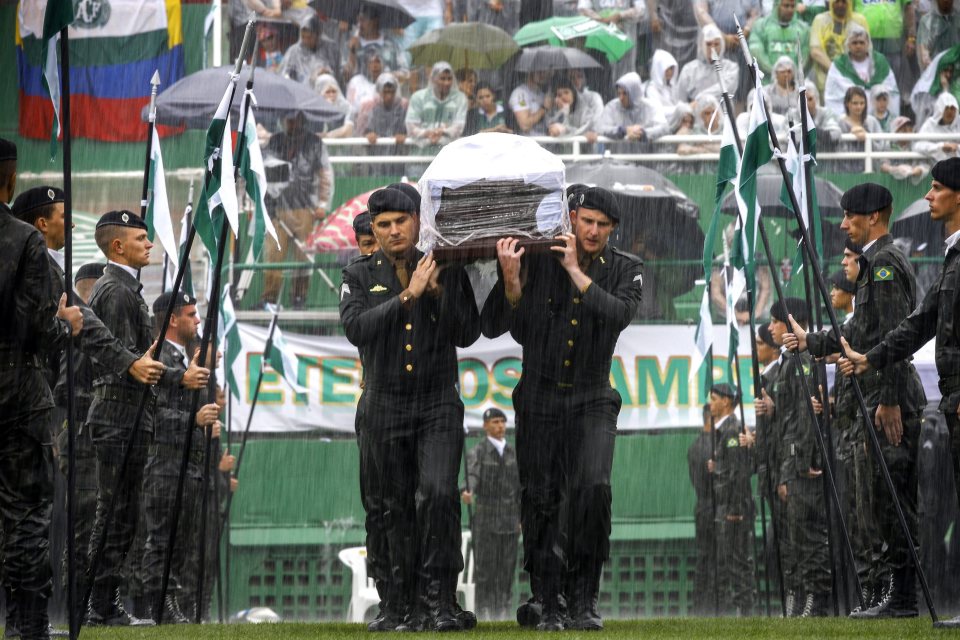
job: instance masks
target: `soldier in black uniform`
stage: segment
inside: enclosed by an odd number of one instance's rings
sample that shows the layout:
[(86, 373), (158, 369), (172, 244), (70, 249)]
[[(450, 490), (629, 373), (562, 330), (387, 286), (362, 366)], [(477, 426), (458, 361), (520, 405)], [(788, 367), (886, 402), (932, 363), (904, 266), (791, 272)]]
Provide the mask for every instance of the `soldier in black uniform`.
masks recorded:
[(520, 491), (516, 451), (505, 439), (507, 417), (500, 409), (490, 408), (483, 413), (483, 426), (486, 436), (468, 453), (466, 469), (466, 488), (462, 494), (463, 502), (474, 506), (472, 529), (475, 568), (477, 613), (487, 620), (501, 620), (510, 617), (508, 611), (512, 598), (520, 529)]
[(695, 615), (708, 615), (716, 611), (718, 603), (716, 588), (717, 558), (717, 545), (713, 478), (708, 468), (708, 463), (713, 458), (714, 445), (713, 421), (710, 404), (706, 403), (703, 410), (703, 429), (687, 450), (688, 473), (696, 496), (695, 517), (695, 537), (696, 559), (692, 610)]
[(716, 512), (719, 569), (717, 578), (720, 601), (728, 612), (741, 616), (752, 616), (756, 598), (754, 582), (755, 575), (750, 532), (754, 524), (754, 506), (750, 482), (754, 466), (751, 448), (754, 442), (753, 436), (747, 436), (734, 412), (738, 398), (737, 392), (730, 384), (713, 385), (710, 394), (710, 404), (716, 436), (712, 459), (708, 463), (708, 470), (713, 474), (717, 505)]
[[(841, 226), (852, 242), (862, 246), (853, 317), (847, 327), (846, 338), (855, 349), (864, 350), (876, 344), (910, 314), (916, 303), (916, 289), (914, 273), (906, 255), (894, 243), (888, 229), (893, 197), (885, 187), (866, 182), (848, 190), (840, 200), (845, 214)], [(910, 361), (901, 361), (882, 370), (860, 375), (859, 381), (870, 416), (878, 429), (883, 452), (913, 539), (917, 541), (917, 451), (922, 415), (926, 399), (919, 376)], [(913, 617), (918, 615), (915, 584), (916, 573), (898, 518), (888, 499), (888, 492), (878, 466), (874, 465), (871, 481), (874, 488), (874, 517), (881, 539), (879, 558), (874, 559), (880, 570), (889, 574), (883, 598), (874, 606), (851, 614), (854, 618)], [(839, 352), (840, 346), (832, 330), (807, 334), (801, 327), (794, 327), (794, 335), (784, 336), (787, 348), (807, 348), (814, 357), (823, 357)], [(869, 446), (867, 435), (863, 433), (862, 446)]]
[[(788, 615), (815, 616), (826, 615), (826, 606), (831, 587), (830, 568), (827, 550), (827, 527), (822, 486), (822, 461), (813, 429), (820, 427), (811, 418), (801, 376), (810, 377), (812, 360), (808, 354), (802, 354), (800, 364), (790, 354), (782, 354), (778, 375), (765, 399), (764, 413), (779, 422), (775, 431), (780, 435), (776, 456), (780, 466), (777, 472), (777, 493), (786, 509), (787, 527), (781, 543)], [(782, 345), (789, 329), (788, 316), (792, 316), (801, 325), (807, 325), (806, 302), (797, 298), (786, 298), (772, 305), (769, 328), (774, 341)]]
[[(136, 530), (149, 435), (152, 431), (156, 391), (152, 390), (137, 433), (133, 440), (126, 476), (118, 487), (120, 467), (143, 392), (143, 386), (126, 373), (118, 373), (96, 363), (95, 368), (94, 395), (87, 420), (97, 457), (98, 489), (97, 515), (89, 545), (91, 559), (98, 549), (114, 490), (118, 492), (99, 567), (91, 578), (93, 582), (88, 623), (95, 625), (119, 626), (153, 624), (130, 615), (123, 609), (118, 596), (122, 567)], [(111, 331), (131, 353), (142, 354), (151, 348), (152, 321), (142, 296), (137, 271), (149, 264), (149, 253), (152, 245), (147, 238), (146, 226), (137, 214), (127, 211), (113, 211), (103, 215), (97, 224), (95, 236), (98, 246), (108, 258), (108, 265), (92, 291), (90, 307)], [(192, 366), (187, 375), (165, 371), (160, 380), (160, 385), (171, 386), (183, 384), (185, 378), (191, 381), (191, 388), (203, 388), (209, 376), (208, 369)]]
[(456, 579), (464, 564), (460, 551), (460, 503), (457, 483), (463, 444), (463, 405), (457, 389), (458, 371), (456, 348), (470, 346), (480, 334), (479, 314), (469, 280), (462, 266), (438, 266), (431, 254), (423, 255), (414, 247), (419, 234), (419, 194), (409, 186), (391, 185), (372, 194), (368, 204), (380, 250), (345, 267), (339, 310), (347, 339), (359, 348), (365, 385), (357, 407), (357, 422), (363, 426), (360, 441), (381, 487), (384, 512), (390, 515), (383, 520), (390, 564), (390, 592), (383, 594), (390, 626), (405, 618), (399, 629), (456, 630), (475, 626), (476, 617), (461, 612), (456, 602)]
[(357, 215), (354, 219), (352, 223), (356, 241), (361, 255), (367, 255), (375, 252), (379, 247), (371, 226), (371, 218), (368, 211), (364, 211)]
[(13, 216), (7, 203), (12, 199), (16, 181), (16, 146), (0, 138), (0, 254), (5, 257), (0, 264), (0, 340), (0, 448), (0, 515), (5, 538), (4, 563), (9, 591), (8, 608), (12, 603), (18, 612), (20, 637), (29, 640), (48, 638), (47, 603), (52, 587), (48, 540), (52, 495), (52, 451), (49, 430), (49, 412), (54, 407), (52, 394), (42, 375), (41, 355), (47, 349), (54, 348), (80, 332), (84, 320), (78, 307), (66, 307), (63, 297), (58, 303), (50, 276), (43, 237), (36, 230)]
[(521, 518), (524, 536), (524, 566), (541, 591), (542, 615), (526, 617), (527, 608), (517, 612), (521, 624), (537, 623), (539, 630), (562, 631), (561, 597), (567, 571), (573, 573), (567, 598), (572, 628), (582, 630), (603, 628), (596, 606), (603, 563), (608, 558), (612, 500), (610, 478), (621, 397), (608, 380), (616, 340), (634, 316), (641, 301), (642, 261), (607, 244), (620, 218), (619, 206), (613, 194), (596, 186), (574, 196), (576, 209), (570, 213), (573, 231), (558, 237), (564, 245), (552, 248), (553, 255), (525, 255), (516, 238), (504, 238), (497, 242), (500, 278), (487, 299), (482, 314), (483, 335), (494, 338), (508, 331), (523, 348), (523, 372), (512, 397), (516, 411), (516, 442), (521, 485)]
[[(849, 360), (841, 359), (841, 368), (845, 374), (869, 375), (871, 369), (882, 372), (906, 359), (931, 339), (935, 339), (935, 358), (942, 397), (939, 408), (943, 413), (951, 434), (955, 476), (960, 483), (960, 436), (957, 428), (960, 423), (960, 336), (957, 317), (960, 312), (960, 195), (960, 158), (951, 158), (937, 163), (932, 170), (932, 187), (925, 197), (930, 205), (931, 220), (943, 222), (946, 236), (945, 259), (937, 283), (929, 289), (922, 302), (892, 331), (888, 333), (865, 354), (846, 348)], [(960, 627), (960, 617), (937, 623), (945, 627)]]
[[(180, 591), (195, 589), (195, 584), (184, 583), (185, 567), (195, 554), (202, 481), (202, 446), (197, 446), (205, 441), (204, 427), (210, 427), (218, 418), (220, 411), (215, 403), (206, 404), (191, 416), (193, 390), (181, 384), (160, 387), (154, 421), (154, 438), (149, 446), (143, 481), (143, 526), (146, 542), (143, 551), (143, 589), (150, 612), (157, 605), (171, 530), (171, 525), (180, 467), (188, 429), (193, 429), (193, 447), (187, 474), (168, 589), (164, 603), (164, 622), (185, 623), (190, 621), (181, 610)], [(196, 353), (192, 355), (187, 351), (197, 338), (197, 329), (201, 321), (197, 313), (196, 299), (181, 291), (175, 295), (171, 292), (161, 294), (152, 305), (155, 318), (162, 318), (173, 297), (174, 311), (169, 323), (160, 357), (169, 377), (190, 383), (189, 379), (184, 380), (192, 361), (196, 370)]]

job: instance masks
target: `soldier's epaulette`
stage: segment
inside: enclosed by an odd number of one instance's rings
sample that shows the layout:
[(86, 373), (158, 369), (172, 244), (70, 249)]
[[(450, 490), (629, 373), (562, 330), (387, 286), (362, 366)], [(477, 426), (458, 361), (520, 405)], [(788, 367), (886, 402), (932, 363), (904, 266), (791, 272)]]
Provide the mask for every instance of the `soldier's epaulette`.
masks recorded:
[(621, 256), (634, 260), (639, 261), (642, 265), (643, 261), (642, 258), (631, 253), (625, 251), (617, 247), (611, 246), (610, 248), (612, 252)]
[(352, 265), (361, 261), (367, 260), (374, 254), (362, 254), (355, 256), (349, 260), (348, 265)]

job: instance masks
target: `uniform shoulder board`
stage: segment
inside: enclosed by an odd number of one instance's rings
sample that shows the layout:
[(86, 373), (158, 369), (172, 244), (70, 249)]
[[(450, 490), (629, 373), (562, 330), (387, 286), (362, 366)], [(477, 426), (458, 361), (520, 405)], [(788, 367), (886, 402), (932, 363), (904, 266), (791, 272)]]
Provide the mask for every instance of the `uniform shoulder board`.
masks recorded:
[(643, 264), (643, 259), (633, 254), (625, 251), (617, 247), (610, 246), (611, 250), (613, 253), (638, 262)]
[(369, 260), (372, 254), (361, 254), (351, 258), (348, 263), (348, 266), (362, 261)]

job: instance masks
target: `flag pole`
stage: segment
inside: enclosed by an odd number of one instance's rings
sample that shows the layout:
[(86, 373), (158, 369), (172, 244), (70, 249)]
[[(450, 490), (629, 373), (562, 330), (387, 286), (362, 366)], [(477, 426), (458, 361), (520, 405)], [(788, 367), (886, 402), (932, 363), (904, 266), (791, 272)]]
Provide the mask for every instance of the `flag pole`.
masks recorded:
[[(67, 341), (65, 350), (67, 403), (66, 427), (68, 435), (67, 506), (67, 596), (69, 639), (74, 640), (78, 639), (80, 628), (79, 611), (77, 605), (77, 571), (75, 529), (76, 525), (76, 429), (75, 410), (74, 343), (72, 339)], [(64, 211), (65, 242), (64, 247), (64, 279), (67, 307), (76, 304), (76, 297), (73, 286), (72, 160), (70, 62), (69, 51), (69, 28), (66, 26), (60, 30), (61, 62), (61, 98), (63, 149)]]
[[(155, 610), (155, 620), (159, 626), (162, 621), (163, 607), (168, 587), (180, 512), (182, 508), (185, 480), (192, 444), (193, 429), (188, 427), (180, 464), (177, 488), (171, 520), (169, 541), (165, 556), (161, 588)], [(230, 77), (231, 104), (235, 93), (236, 85), (243, 59), (243, 53), (246, 49), (252, 36), (255, 14), (251, 14), (246, 26), (244, 37), (234, 70)], [(209, 305), (200, 346), (200, 362), (205, 363), (209, 343), (211, 322), (215, 322), (218, 297), (211, 298), (208, 294)], [(182, 283), (185, 265), (189, 265), (189, 255), (196, 232), (196, 221), (190, 228), (186, 245), (182, 254), (174, 290), (178, 292)], [(219, 271), (222, 267), (222, 263), (229, 225), (227, 221), (223, 221), (217, 261), (217, 270), (214, 274), (214, 297), (220, 285)], [(199, 390), (194, 393), (189, 420), (192, 422), (199, 407)], [(171, 303), (166, 320), (169, 320), (175, 300), (171, 298)], [(196, 607), (199, 612), (199, 599)], [(242, 142), (242, 131), (240, 137)]]
[(140, 207), (140, 215), (141, 219), (145, 219), (149, 202), (149, 183), (153, 135), (155, 129), (156, 111), (156, 99), (158, 91), (158, 87), (161, 83), (158, 69), (156, 70), (150, 80), (151, 88), (148, 116), (148, 129), (146, 139), (146, 146), (145, 161), (142, 185)]

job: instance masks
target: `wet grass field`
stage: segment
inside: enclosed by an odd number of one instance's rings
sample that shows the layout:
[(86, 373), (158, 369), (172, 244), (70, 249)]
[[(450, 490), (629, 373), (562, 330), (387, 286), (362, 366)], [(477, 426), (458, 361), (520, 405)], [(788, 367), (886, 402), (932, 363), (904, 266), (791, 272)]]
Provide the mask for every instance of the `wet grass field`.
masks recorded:
[[(915, 619), (868, 622), (830, 618), (808, 619), (782, 619), (754, 618), (738, 619), (680, 618), (622, 621), (608, 621), (603, 632), (565, 632), (555, 635), (565, 639), (579, 638), (592, 639), (608, 638), (653, 640), (658, 639), (695, 640), (699, 639), (736, 640), (779, 638), (801, 640), (839, 638), (960, 638), (960, 630), (933, 629), (929, 616)], [(83, 628), (80, 637), (92, 640), (279, 640), (311, 640), (367, 638), (381, 637), (368, 633), (362, 625), (333, 623), (239, 625), (167, 626), (143, 629), (117, 629)], [(515, 624), (505, 623), (482, 623), (474, 630), (457, 634), (443, 634), (445, 638), (460, 637), (481, 640), (502, 640), (539, 637), (546, 635), (521, 629)], [(441, 634), (419, 634), (412, 637), (435, 637)]]

